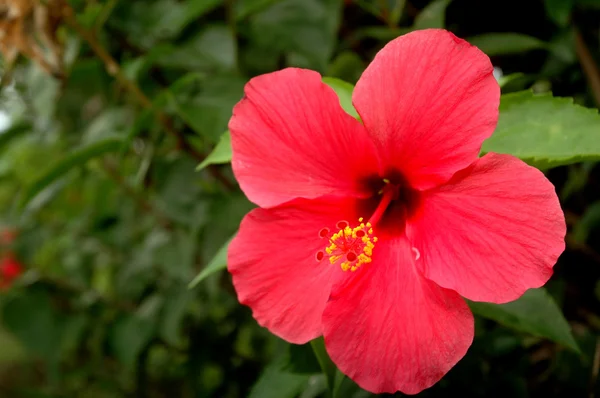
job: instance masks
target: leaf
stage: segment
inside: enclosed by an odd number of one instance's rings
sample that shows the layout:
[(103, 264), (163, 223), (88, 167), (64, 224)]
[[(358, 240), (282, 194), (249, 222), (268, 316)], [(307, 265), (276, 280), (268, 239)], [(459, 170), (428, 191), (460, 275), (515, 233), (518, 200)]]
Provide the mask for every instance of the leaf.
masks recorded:
[(259, 46), (265, 48), (271, 48), (285, 54), (296, 54), (293, 65), (324, 71), (334, 51), (337, 41), (337, 31), (340, 23), (342, 11), (342, 0), (280, 0), (250, 17), (251, 38)]
[(235, 17), (237, 21), (243, 20), (252, 14), (258, 12), (274, 3), (281, 0), (237, 0), (234, 4)]
[(165, 52), (157, 61), (159, 65), (172, 68), (179, 68), (197, 71), (202, 70), (231, 70), (235, 69), (237, 62), (237, 52), (235, 39), (231, 30), (224, 25), (214, 25), (206, 28), (189, 40), (175, 47), (170, 51)]
[(63, 342), (64, 320), (52, 305), (50, 296), (43, 290), (35, 287), (25, 294), (19, 295), (4, 303), (2, 310), (2, 321), (7, 330), (17, 337), (26, 349), (50, 362), (57, 362), (61, 351), (61, 343)]
[(197, 166), (196, 171), (200, 171), (210, 165), (216, 164), (220, 164), (229, 163), (232, 159), (231, 136), (230, 131), (226, 131), (221, 137), (218, 143), (210, 154)]
[(4, 130), (0, 130), (0, 151), (11, 141), (15, 138), (26, 132), (31, 131), (32, 127), (29, 123), (25, 122), (20, 122), (13, 124)]
[(590, 205), (589, 205), (579, 220), (573, 228), (571, 235), (574, 240), (581, 243), (585, 243), (589, 236), (592, 231), (600, 226), (600, 201), (597, 201)]
[(148, 319), (141, 317), (137, 314), (126, 314), (117, 319), (113, 325), (110, 332), (109, 339), (110, 346), (117, 357), (121, 362), (128, 366), (132, 366), (140, 352), (149, 341), (152, 336), (154, 329), (152, 322)]
[(562, 27), (566, 27), (569, 22), (574, 4), (574, 0), (545, 0), (546, 12), (550, 18), (558, 25)]
[(489, 56), (495, 56), (517, 54), (533, 50), (542, 49), (548, 49), (549, 44), (534, 37), (518, 33), (488, 33), (471, 37), (466, 39), (472, 44), (477, 47)]
[(187, 289), (183, 289), (178, 286), (177, 289), (173, 289), (167, 297), (159, 320), (159, 332), (161, 337), (171, 345), (175, 346), (180, 343), (181, 335), (181, 330), (183, 327), (183, 321), (187, 311), (188, 305), (194, 297), (191, 291)]
[(267, 367), (257, 382), (252, 388), (248, 398), (295, 398), (304, 388), (309, 380), (310, 376), (302, 374), (296, 374), (284, 371), (272, 366)]
[(477, 315), (494, 320), (507, 327), (536, 336), (548, 339), (579, 352), (579, 348), (573, 337), (569, 326), (560, 309), (545, 289), (529, 289), (519, 300), (504, 304), (496, 304), (476, 302), (469, 302), (471, 310)]
[(84, 165), (89, 160), (107, 153), (121, 150), (122, 141), (118, 139), (105, 139), (107, 140), (98, 141), (92, 144), (76, 150), (52, 166), (27, 187), (20, 201), (20, 207), (23, 208), (32, 199), (45, 188), (63, 176), (74, 168)]
[(190, 289), (196, 286), (203, 280), (209, 276), (213, 274), (222, 270), (226, 269), (227, 265), (227, 253), (229, 245), (232, 241), (233, 237), (232, 237), (220, 247), (220, 248), (209, 263), (206, 266), (192, 281), (188, 286)]
[(171, 39), (179, 35), (186, 26), (190, 23), (219, 5), (223, 0), (190, 0), (183, 2), (175, 0), (159, 0), (150, 2), (126, 2), (122, 7), (122, 13), (115, 13), (110, 21), (128, 33), (129, 41), (146, 49), (151, 48), (157, 41)]
[(243, 89), (247, 80), (237, 75), (214, 75), (209, 79), (202, 81), (198, 90), (190, 93), (183, 90), (173, 93), (171, 102), (176, 112), (196, 133), (210, 142), (217, 142), (227, 128), (228, 122), (231, 117), (231, 109), (243, 97)]
[(323, 77), (323, 82), (329, 86), (335, 91), (339, 98), (340, 104), (345, 111), (352, 116), (358, 119), (359, 116), (352, 103), (352, 94), (354, 86), (351, 84), (336, 78), (330, 77)]
[(520, 158), (529, 163), (541, 168), (547, 168), (584, 161), (600, 159), (600, 116), (597, 110), (587, 108), (574, 104), (571, 98), (554, 97), (548, 93), (536, 95), (529, 91), (516, 92), (501, 96), (499, 123), (492, 137), (485, 141), (482, 148), (482, 152), (493, 152), (510, 154)]
[(443, 28), (445, 27), (445, 15), (446, 9), (452, 0), (435, 0), (426, 6), (416, 17), (414, 22), (413, 29)]

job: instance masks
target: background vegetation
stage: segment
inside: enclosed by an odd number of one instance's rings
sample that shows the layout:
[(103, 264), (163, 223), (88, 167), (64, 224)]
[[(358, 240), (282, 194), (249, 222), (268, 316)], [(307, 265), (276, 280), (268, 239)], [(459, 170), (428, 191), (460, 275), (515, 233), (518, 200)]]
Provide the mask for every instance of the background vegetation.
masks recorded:
[[(247, 309), (238, 303), (224, 267), (227, 243), (252, 205), (240, 191), (231, 172), (227, 122), (248, 78), (292, 65), (314, 69), (327, 76), (354, 83), (374, 55), (387, 41), (416, 28), (444, 27), (474, 43), (491, 57), (504, 92), (499, 129), (483, 150), (512, 153), (545, 170), (557, 187), (569, 225), (568, 245), (547, 288), (529, 292), (517, 302), (501, 306), (472, 303), (477, 318), (475, 342), (466, 357), (444, 379), (422, 396), (591, 396), (600, 390), (600, 168), (600, 116), (592, 108), (600, 105), (600, 0), (507, 0), (500, 2), (469, 0), (57, 0), (50, 1), (0, 0), (0, 49), (3, 53), (0, 99), (0, 219), (2, 232), (0, 255), (0, 397), (249, 397), (256, 398), (327, 397), (327, 378), (334, 381), (336, 397), (370, 397), (328, 365), (320, 341), (304, 346), (290, 346), (258, 326)], [(349, 98), (352, 86), (330, 78), (343, 101)]]

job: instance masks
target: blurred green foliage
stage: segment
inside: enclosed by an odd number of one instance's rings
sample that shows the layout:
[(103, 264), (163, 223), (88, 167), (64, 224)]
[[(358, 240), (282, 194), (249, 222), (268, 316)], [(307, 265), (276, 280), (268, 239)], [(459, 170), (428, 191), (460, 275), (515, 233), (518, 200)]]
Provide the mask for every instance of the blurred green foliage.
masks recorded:
[(511, 153), (543, 169), (557, 186), (570, 228), (567, 248), (547, 289), (529, 292), (520, 301), (500, 306), (470, 303), (477, 316), (475, 342), (466, 357), (437, 385), (421, 395), (500, 396), (520, 397), (582, 395), (600, 392), (598, 377), (600, 346), (600, 170), (595, 163), (600, 157), (600, 118), (594, 108), (600, 104), (600, 0), (545, 0), (490, 2), (462, 0), (70, 0), (74, 15), (65, 17), (56, 31), (64, 62), (63, 75), (51, 76), (35, 61), (21, 57), (15, 65), (4, 64), (0, 73), (0, 224), (19, 232), (16, 240), (1, 245), (0, 256), (13, 251), (27, 270), (10, 289), (0, 291), (0, 397), (198, 397), (307, 398), (328, 396), (328, 385), (336, 397), (370, 397), (330, 365), (319, 340), (304, 346), (290, 346), (257, 325), (248, 309), (239, 305), (225, 269), (227, 244), (244, 216), (253, 206), (238, 189), (229, 166), (231, 141), (226, 129), (233, 105), (242, 97), (244, 84), (250, 77), (289, 66), (319, 70), (337, 93), (345, 110), (357, 117), (350, 100), (351, 89), (370, 60), (386, 42), (413, 29), (445, 27), (480, 47), (503, 72), (501, 116), (497, 134), (484, 145), (484, 150)]

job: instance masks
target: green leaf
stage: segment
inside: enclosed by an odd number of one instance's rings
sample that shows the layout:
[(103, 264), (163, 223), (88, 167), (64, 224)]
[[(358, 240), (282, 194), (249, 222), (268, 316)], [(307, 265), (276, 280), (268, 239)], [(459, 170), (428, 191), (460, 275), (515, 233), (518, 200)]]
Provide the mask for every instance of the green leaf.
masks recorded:
[(435, 0), (429, 4), (419, 13), (415, 19), (413, 27), (415, 29), (442, 28), (446, 27), (445, 26), (445, 17), (446, 9), (452, 0)]
[(274, 3), (281, 0), (238, 0), (234, 2), (234, 7), (235, 17), (237, 21), (242, 20), (251, 15), (258, 12)]
[(234, 106), (243, 96), (243, 88), (247, 80), (237, 75), (214, 75), (209, 79), (202, 81), (197, 90), (187, 87), (193, 92), (188, 92), (183, 88), (177, 92), (170, 90), (173, 94), (171, 103), (179, 116), (198, 134), (210, 142), (216, 143), (227, 128), (228, 122), (231, 117), (231, 110)]
[(50, 362), (56, 362), (59, 358), (65, 324), (65, 319), (53, 306), (50, 297), (44, 290), (34, 287), (25, 294), (19, 295), (4, 303), (2, 310), (2, 321), (7, 330), (17, 337), (26, 349)]
[(335, 91), (339, 98), (340, 104), (345, 111), (352, 116), (358, 119), (359, 116), (352, 103), (352, 94), (354, 86), (351, 84), (336, 78), (330, 77), (323, 77), (323, 82), (329, 86)]
[(467, 39), (471, 44), (479, 48), (489, 56), (495, 56), (517, 54), (533, 50), (542, 49), (548, 49), (548, 44), (545, 42), (534, 37), (517, 33), (489, 33), (471, 37)]
[(115, 13), (111, 18), (111, 22), (127, 32), (131, 42), (144, 48), (151, 48), (157, 41), (171, 39), (179, 35), (186, 26), (204, 14), (218, 6), (223, 0), (190, 0), (182, 2), (175, 0), (157, 0), (150, 2), (125, 2), (122, 6), (122, 13)]
[(173, 289), (166, 297), (166, 300), (159, 319), (159, 332), (161, 337), (171, 345), (176, 346), (180, 343), (181, 335), (181, 329), (184, 327), (183, 322), (184, 318), (187, 313), (188, 304), (192, 301), (193, 295), (191, 291), (178, 286), (177, 289)]
[(546, 11), (549, 17), (558, 25), (562, 27), (566, 27), (569, 22), (574, 4), (574, 0), (545, 0)]
[(582, 216), (574, 227), (571, 235), (574, 240), (581, 243), (585, 243), (589, 236), (592, 231), (600, 226), (600, 201), (597, 201), (592, 204), (588, 206)]
[(200, 171), (210, 165), (215, 164), (220, 164), (229, 163), (232, 159), (231, 136), (230, 131), (226, 131), (221, 137), (218, 143), (210, 154), (197, 166), (196, 171)]
[(324, 71), (334, 51), (337, 41), (337, 35), (342, 13), (342, 0), (281, 0), (253, 15), (250, 19), (251, 39), (260, 47), (273, 49), (288, 55), (294, 55), (293, 62), (287, 61), (294, 65)]
[(516, 80), (524, 78), (526, 75), (522, 73), (518, 72), (517, 73), (513, 73), (508, 75), (502, 76), (498, 79), (498, 83), (501, 88), (503, 88), (508, 84)]
[(175, 47), (160, 57), (157, 61), (159, 65), (172, 68), (179, 68), (197, 71), (202, 70), (234, 70), (237, 64), (237, 52), (235, 39), (231, 30), (223, 25), (214, 25), (206, 28), (189, 40)]
[(206, 266), (192, 281), (189, 285), (189, 288), (193, 288), (203, 280), (209, 276), (213, 274), (222, 270), (226, 269), (227, 265), (227, 253), (229, 245), (233, 238), (232, 236), (225, 244), (223, 244), (212, 259)]
[(0, 131), (0, 151), (11, 141), (15, 138), (26, 132), (31, 131), (32, 127), (29, 123), (25, 122), (18, 122), (5, 129)]
[(253, 387), (248, 398), (296, 398), (306, 385), (310, 376), (302, 374), (296, 374), (288, 372), (272, 367), (267, 367), (257, 382)]
[(597, 110), (587, 108), (574, 104), (572, 99), (555, 97), (548, 93), (536, 95), (529, 91), (516, 92), (501, 96), (499, 122), (493, 136), (485, 141), (482, 148), (482, 152), (493, 152), (510, 154), (520, 158), (529, 163), (541, 168), (548, 168), (583, 161), (600, 159), (600, 116)]
[(132, 366), (141, 351), (150, 340), (154, 331), (154, 326), (150, 320), (142, 317), (137, 314), (126, 314), (117, 319), (112, 326), (109, 336), (109, 343), (114, 353), (121, 362), (128, 366)]
[(76, 150), (52, 166), (27, 187), (21, 198), (20, 203), (21, 208), (31, 201), (37, 194), (76, 167), (86, 164), (89, 160), (107, 153), (121, 150), (122, 141), (118, 139), (105, 139), (107, 140), (98, 141), (92, 144)]
[(529, 290), (518, 300), (505, 304), (497, 304), (474, 302), (469, 302), (472, 311), (477, 315), (494, 320), (507, 327), (536, 336), (548, 339), (579, 352), (579, 348), (572, 335), (570, 328), (559, 307), (544, 288)]

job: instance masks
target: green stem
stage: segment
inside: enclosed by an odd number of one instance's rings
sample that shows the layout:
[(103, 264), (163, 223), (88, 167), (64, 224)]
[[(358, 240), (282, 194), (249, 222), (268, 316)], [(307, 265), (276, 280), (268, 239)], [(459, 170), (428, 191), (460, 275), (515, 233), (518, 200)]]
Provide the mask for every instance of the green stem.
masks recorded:
[(336, 385), (335, 381), (336, 377), (336, 367), (329, 357), (325, 348), (324, 339), (320, 337), (311, 341), (311, 346), (318, 362), (326, 378), (328, 387), (332, 397), (335, 398), (334, 393), (336, 389)]

